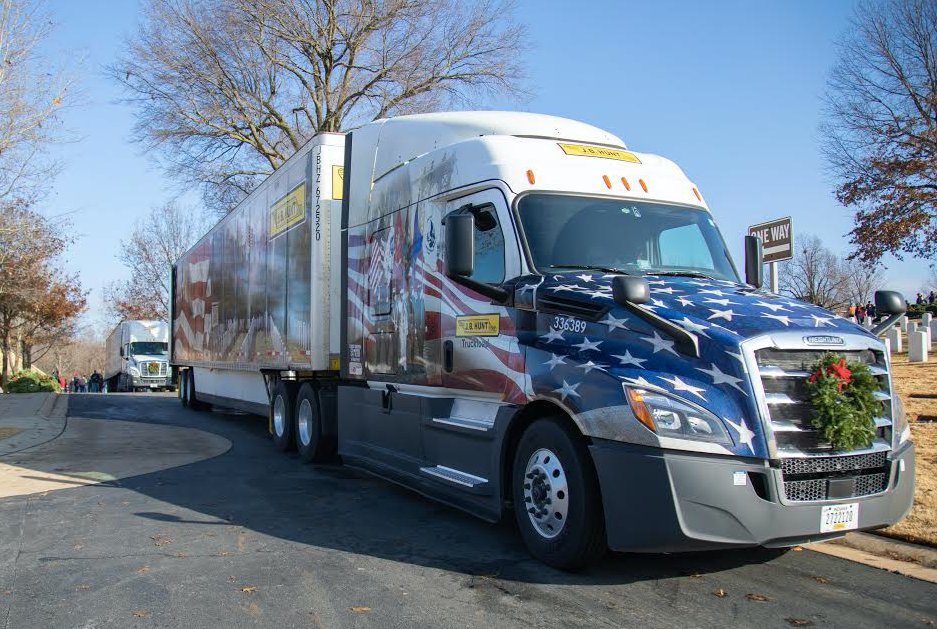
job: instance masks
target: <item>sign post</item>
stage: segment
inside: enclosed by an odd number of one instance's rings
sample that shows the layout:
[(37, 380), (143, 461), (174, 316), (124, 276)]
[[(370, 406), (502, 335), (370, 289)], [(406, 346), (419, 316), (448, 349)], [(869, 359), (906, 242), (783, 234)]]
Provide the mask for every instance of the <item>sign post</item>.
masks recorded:
[(749, 227), (749, 235), (757, 237), (762, 241), (764, 260), (769, 266), (769, 288), (771, 292), (778, 293), (779, 289), (778, 282), (778, 273), (777, 262), (793, 258), (793, 233), (791, 216), (755, 225)]

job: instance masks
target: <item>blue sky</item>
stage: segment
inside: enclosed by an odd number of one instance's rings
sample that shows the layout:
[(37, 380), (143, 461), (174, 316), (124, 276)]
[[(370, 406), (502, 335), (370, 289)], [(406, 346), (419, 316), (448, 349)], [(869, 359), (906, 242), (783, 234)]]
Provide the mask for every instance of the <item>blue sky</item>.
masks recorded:
[[(581, 119), (617, 134), (634, 150), (658, 153), (675, 160), (698, 185), (740, 264), (742, 239), (748, 225), (787, 215), (793, 216), (795, 234), (816, 233), (835, 251), (847, 251), (852, 212), (836, 203), (819, 151), (818, 131), (826, 76), (836, 57), (835, 41), (844, 33), (855, 3), (846, 1), (732, 2), (582, 2), (521, 0), (517, 17), (527, 23), (533, 49), (527, 54), (534, 97), (528, 103), (496, 102), (492, 106), (530, 110)], [(81, 83), (85, 104), (67, 111), (66, 123), (77, 141), (55, 148), (66, 169), (55, 181), (46, 209), (50, 215), (70, 211), (78, 240), (67, 258), (66, 268), (81, 272), (83, 284), (92, 290), (89, 322), (99, 321), (101, 289), (106, 282), (127, 275), (116, 259), (120, 239), (128, 237), (134, 221), (177, 194), (176, 188), (129, 139), (133, 122), (132, 108), (116, 102), (122, 92), (101, 71), (118, 56), (123, 38), (135, 30), (142, 1), (53, 0), (50, 6), (57, 29), (47, 48), (50, 61), (65, 55), (86, 57)], [(887, 259), (888, 284), (910, 296), (925, 282), (927, 261)]]

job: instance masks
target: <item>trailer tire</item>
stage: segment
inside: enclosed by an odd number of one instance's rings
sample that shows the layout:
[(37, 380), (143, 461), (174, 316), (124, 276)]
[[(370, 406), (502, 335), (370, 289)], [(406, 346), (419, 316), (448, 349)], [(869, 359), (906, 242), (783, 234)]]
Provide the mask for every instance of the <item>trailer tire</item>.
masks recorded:
[(308, 382), (301, 385), (297, 394), (295, 410), (296, 414), (296, 430), (295, 437), (297, 450), (300, 457), (304, 462), (321, 463), (327, 462), (334, 458), (335, 449), (333, 440), (324, 435), (322, 414), (318, 388), (312, 383)]
[(522, 434), (515, 455), (512, 477), (512, 494), (516, 519), (526, 546), (534, 557), (555, 568), (570, 570), (585, 568), (599, 561), (607, 549), (604, 513), (596, 475), (589, 453), (580, 435), (558, 417), (547, 417), (533, 422)]
[(178, 391), (180, 400), (183, 407), (187, 407), (190, 405), (189, 392), (188, 370), (181, 372), (179, 379), (179, 387)]
[(270, 403), (270, 429), (275, 446), (282, 451), (290, 450), (295, 444), (294, 438), (296, 422), (296, 388), (295, 383), (280, 380), (276, 385)]
[(188, 377), (188, 384), (187, 384), (189, 400), (189, 407), (197, 411), (211, 411), (211, 404), (197, 399), (197, 391), (195, 383), (194, 372), (193, 368), (187, 371)]

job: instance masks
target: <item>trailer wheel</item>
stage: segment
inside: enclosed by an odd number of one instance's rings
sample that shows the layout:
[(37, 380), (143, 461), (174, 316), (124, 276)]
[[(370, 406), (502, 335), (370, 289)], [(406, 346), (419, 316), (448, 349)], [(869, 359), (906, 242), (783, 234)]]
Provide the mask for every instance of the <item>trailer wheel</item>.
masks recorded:
[(181, 372), (179, 379), (179, 384), (178, 393), (182, 406), (186, 407), (190, 405), (188, 379), (188, 370)]
[(206, 411), (211, 410), (211, 404), (206, 402), (199, 401), (197, 398), (197, 392), (194, 375), (194, 369), (189, 369), (187, 372), (187, 388), (190, 408), (197, 411)]
[(270, 405), (270, 423), (273, 440), (277, 448), (284, 451), (291, 449), (294, 444), (295, 420), (296, 389), (295, 384), (280, 380), (274, 389)]
[(324, 435), (321, 406), (317, 387), (308, 382), (301, 385), (297, 396), (296, 407), (296, 446), (301, 459), (305, 462), (321, 463), (330, 461), (334, 456), (335, 448), (334, 440), (330, 439)]
[(557, 417), (548, 417), (534, 422), (523, 433), (515, 455), (512, 478), (512, 491), (515, 514), (524, 542), (533, 556), (551, 566), (566, 570), (582, 568), (597, 562), (607, 550), (604, 514), (596, 477), (590, 456), (580, 436)]

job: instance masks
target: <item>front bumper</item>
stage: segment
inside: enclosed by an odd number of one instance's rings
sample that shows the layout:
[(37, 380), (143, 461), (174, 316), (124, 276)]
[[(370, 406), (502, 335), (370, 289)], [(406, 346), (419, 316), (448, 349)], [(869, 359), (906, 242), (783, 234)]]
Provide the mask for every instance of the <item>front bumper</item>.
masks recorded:
[[(913, 501), (915, 465), (913, 444), (907, 442), (889, 459), (891, 471), (888, 491), (878, 495), (831, 501), (783, 504), (779, 496), (780, 472), (752, 459), (671, 451), (596, 439), (590, 447), (600, 485), (605, 513), (608, 545), (613, 550), (643, 552), (670, 552), (753, 546), (783, 547), (841, 537), (843, 533), (820, 533), (821, 509), (830, 504), (859, 503), (859, 530), (875, 529), (894, 524), (910, 510)], [(764, 474), (767, 499), (760, 497), (752, 484), (752, 474)], [(736, 484), (740, 479), (736, 472), (744, 472), (745, 484)]]
[(131, 376), (131, 378), (133, 387), (146, 388), (165, 388), (172, 386), (171, 376), (161, 377)]

